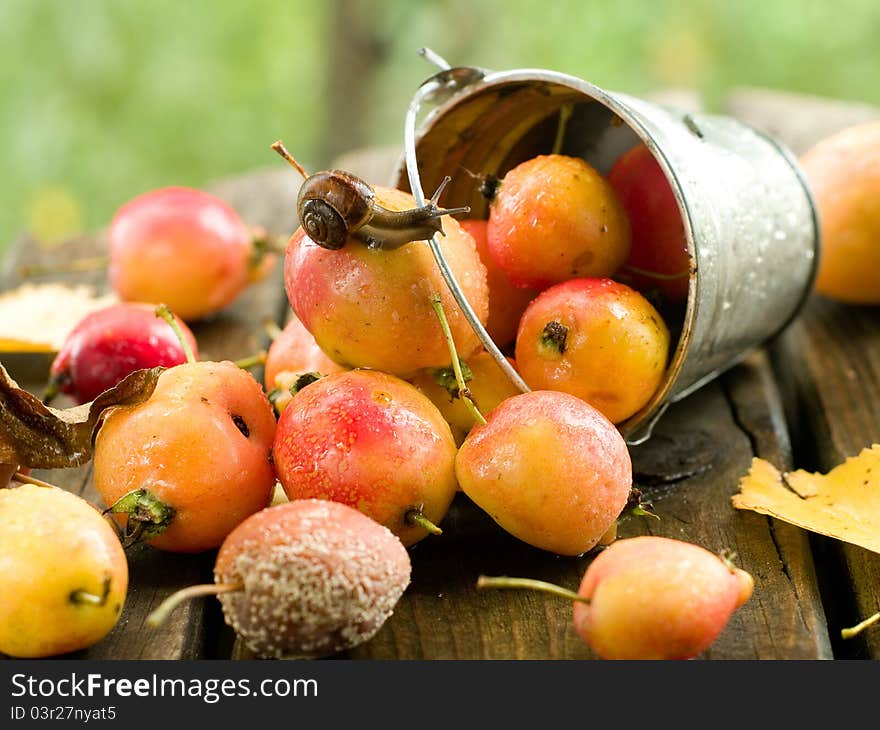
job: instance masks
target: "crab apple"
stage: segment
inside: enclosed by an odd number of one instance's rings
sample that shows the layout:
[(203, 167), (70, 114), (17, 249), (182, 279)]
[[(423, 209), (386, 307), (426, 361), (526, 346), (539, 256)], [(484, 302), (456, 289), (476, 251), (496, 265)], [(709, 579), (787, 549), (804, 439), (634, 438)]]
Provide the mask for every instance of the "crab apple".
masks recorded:
[(264, 373), (264, 385), (269, 392), (280, 391), (279, 395), (273, 402), (279, 412), (283, 410), (289, 402), (291, 396), (289, 390), (300, 376), (307, 373), (317, 373), (323, 375), (328, 375), (347, 370), (347, 368), (336, 363), (324, 354), (309, 331), (303, 326), (296, 316), (292, 316), (285, 326), (273, 341), (267, 352)]
[[(91, 313), (82, 319), (67, 337), (51, 365), (49, 393), (59, 391), (69, 395), (79, 403), (91, 402), (101, 393), (119, 383), (124, 377), (138, 369), (160, 366), (169, 367), (186, 362), (186, 356), (182, 346), (168, 324), (156, 317), (154, 306), (137, 303), (120, 303)], [(197, 343), (192, 333), (181, 320), (177, 320), (192, 350), (197, 353)]]
[(182, 599), (202, 595), (218, 594), (226, 621), (254, 654), (267, 658), (316, 658), (351, 648), (371, 639), (389, 617), (410, 582), (411, 564), (405, 547), (389, 530), (354, 509), (339, 503), (322, 500), (298, 500), (261, 510), (241, 523), (223, 542), (216, 559), (213, 585), (194, 586), (174, 594), (148, 618), (148, 624), (157, 625)]
[[(367, 367), (403, 376), (410, 375), (425, 367), (441, 367), (448, 362), (447, 346), (431, 304), (431, 297), (438, 293), (449, 316), (450, 325), (463, 357), (479, 349), (480, 343), (451, 294), (426, 242), (416, 241), (392, 250), (371, 249), (352, 237), (338, 251), (317, 246), (300, 227), (289, 242), (285, 260), (285, 280), (288, 297), (294, 311), (325, 353), (338, 363), (353, 367)], [(481, 262), (473, 239), (454, 218), (443, 216), (442, 223), (444, 232), (439, 241), (452, 270), (481, 323), (485, 324), (488, 313), (488, 292), (485, 268)], [(376, 201), (390, 210), (406, 210), (415, 207), (412, 195), (398, 190), (376, 187)]]
[(590, 603), (576, 603), (574, 607), (574, 624), (577, 632), (601, 657), (609, 659), (685, 659), (698, 655), (712, 643), (727, 623), (732, 613), (751, 596), (754, 583), (752, 576), (702, 547), (678, 540), (653, 536), (617, 540), (592, 562), (584, 576), (578, 593)]
[[(474, 416), (459, 394), (459, 390), (452, 367), (421, 370), (411, 382), (432, 401), (450, 425), (457, 444), (461, 443), (474, 424)], [(471, 399), (483, 415), (488, 415), (504, 400), (520, 393), (519, 389), (514, 385), (488, 352), (482, 350), (462, 363), (467, 386)], [(510, 358), (506, 359), (515, 369), (515, 362)]]
[(553, 584), (526, 578), (479, 576), (477, 588), (508, 588), (538, 590), (574, 600), (573, 621), (577, 634), (602, 658), (625, 660), (671, 660), (692, 658), (708, 648), (724, 628), (734, 611), (746, 602), (753, 592), (754, 580), (749, 573), (734, 566), (729, 557), (716, 555), (698, 545), (653, 535), (617, 540), (598, 555), (585, 572), (577, 593)]
[(520, 318), (525, 309), (538, 292), (534, 289), (515, 286), (505, 272), (495, 264), (488, 247), (488, 220), (460, 220), (461, 225), (474, 239), (479, 256), (487, 271), (488, 299), (489, 310), (486, 326), (487, 331), (497, 345), (503, 347), (511, 343), (515, 338)]
[(638, 412), (650, 399), (659, 385), (666, 367), (670, 336), (663, 319), (643, 295), (624, 284), (608, 279), (578, 279), (556, 285), (543, 292), (523, 314), (517, 338), (515, 356), (521, 375), (531, 388), (563, 391), (578, 396), (598, 409), (613, 422), (618, 423)]
[(24, 485), (0, 489), (0, 652), (16, 657), (37, 658), (61, 654), (85, 648), (101, 640), (117, 623), (126, 597), (128, 578), (127, 562), (120, 541), (111, 526), (94, 507), (79, 497), (58, 488)]
[(268, 505), (276, 479), (270, 459), (276, 423), (272, 406), (254, 377), (231, 362), (202, 362), (179, 365), (162, 372), (151, 398), (136, 407), (114, 410), (107, 416), (97, 436), (94, 454), (94, 482), (105, 503), (112, 506), (129, 530), (159, 549), (177, 552), (198, 552), (218, 547), (229, 532), (245, 518)]
[(814, 197), (821, 225), (821, 248), (815, 288), (818, 293), (833, 299), (852, 304), (880, 304), (880, 172), (880, 120), (849, 127), (818, 142), (801, 157), (800, 162)]
[(526, 543), (562, 555), (579, 555), (594, 547), (613, 525), (626, 505), (632, 486), (632, 471), (629, 453), (620, 432), (599, 411), (576, 397), (558, 391), (534, 391), (506, 399), (488, 416), (486, 424), (474, 426), (456, 456), (456, 474), (462, 490), (503, 528)]
[(184, 320), (191, 321), (202, 319), (228, 306), (248, 284), (264, 275), (272, 263), (272, 256), (263, 257), (253, 234), (230, 205), (207, 192), (184, 187), (167, 187), (142, 194), (123, 205), (114, 216), (109, 229), (110, 283), (121, 300), (153, 303), (164, 302)]
[(615, 162), (608, 175), (608, 181), (615, 189), (628, 215), (631, 228), (632, 241), (630, 254), (624, 265), (624, 272), (634, 287), (640, 290), (657, 289), (668, 301), (678, 301), (687, 298), (689, 284), (690, 262), (683, 220), (673, 191), (663, 170), (646, 145), (640, 144), (626, 152)]
[(444, 517), (457, 490), (454, 468), (456, 446), (449, 426), (432, 402), (412, 385), (392, 375), (370, 370), (354, 370), (325, 377), (297, 392), (279, 419), (273, 450), (276, 470), (288, 499), (318, 498), (337, 501), (356, 508), (390, 529), (408, 546), (424, 538)]
[(488, 224), (488, 246), (495, 263), (507, 273), (513, 283), (519, 286), (543, 289), (555, 283), (578, 277), (610, 276), (627, 260), (631, 243), (630, 225), (625, 211), (614, 189), (600, 173), (582, 159), (556, 154), (539, 156), (523, 162), (506, 173), (490, 204)]

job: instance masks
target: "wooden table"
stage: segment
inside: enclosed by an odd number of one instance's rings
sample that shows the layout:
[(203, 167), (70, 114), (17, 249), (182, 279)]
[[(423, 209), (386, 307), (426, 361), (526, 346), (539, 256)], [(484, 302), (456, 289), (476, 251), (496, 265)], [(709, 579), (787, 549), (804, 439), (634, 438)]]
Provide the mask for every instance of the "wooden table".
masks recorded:
[[(875, 612), (880, 604), (880, 556), (753, 513), (733, 510), (729, 501), (753, 456), (762, 456), (782, 468), (827, 469), (880, 437), (880, 310), (848, 307), (813, 297), (795, 323), (782, 336), (667, 412), (649, 442), (632, 450), (636, 484), (652, 499), (661, 520), (629, 517), (620, 522), (619, 535), (658, 534), (695, 542), (713, 551), (735, 550), (740, 565), (756, 577), (754, 596), (733, 618), (703, 659), (783, 659), (880, 658), (880, 628), (851, 641), (839, 640), (839, 630)], [(411, 550), (414, 579), (392, 617), (374, 639), (347, 654), (353, 658), (583, 659), (592, 655), (573, 630), (569, 602), (529, 592), (474, 590), (479, 573), (534, 576), (575, 589), (591, 557), (559, 558), (530, 547), (507, 535), (460, 494), (445, 521), (443, 537), (425, 539)], [(107, 638), (74, 658), (248, 658), (224, 623), (216, 599), (203, 599), (177, 610), (158, 631), (145, 628), (144, 618), (165, 596), (182, 585), (210, 580), (214, 553), (192, 556), (167, 554), (142, 546), (129, 551), (131, 586), (122, 619)], [(798, 154), (816, 140), (853, 122), (880, 117), (880, 109), (744, 88), (729, 94), (725, 111), (778, 136)], [(268, 280), (248, 290), (230, 309), (212, 321), (194, 327), (203, 359), (236, 359), (268, 345), (262, 324), (267, 317), (281, 323), (288, 313), (279, 266)], [(295, 226), (296, 175), (280, 166), (219, 183), (212, 189), (233, 204), (247, 221), (287, 235)], [(12, 249), (4, 267), (4, 287), (16, 286), (15, 270), (22, 261), (71, 259), (105, 250), (101, 236), (76, 240), (46, 254), (25, 238)], [(380, 151), (346, 156), (339, 164), (373, 181), (388, 181), (395, 155)], [(89, 465), (79, 469), (36, 473), (97, 503)], [(13, 374), (37, 393), (44, 387), (44, 373), (12, 361)], [(700, 107), (692, 94), (674, 92), (661, 99), (690, 108)], [(105, 273), (77, 276), (105, 288)]]

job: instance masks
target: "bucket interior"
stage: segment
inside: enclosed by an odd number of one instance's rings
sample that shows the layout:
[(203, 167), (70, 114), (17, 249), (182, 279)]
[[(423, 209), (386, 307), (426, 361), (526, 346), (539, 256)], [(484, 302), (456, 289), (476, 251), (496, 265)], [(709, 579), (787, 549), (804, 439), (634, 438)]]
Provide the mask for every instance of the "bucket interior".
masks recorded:
[[(675, 195), (685, 233), (691, 271), (687, 299), (677, 302), (656, 301), (646, 289), (641, 291), (657, 308), (670, 331), (670, 352), (663, 378), (653, 396), (639, 412), (617, 425), (631, 443), (638, 443), (650, 434), (650, 427), (681, 367), (686, 348), (695, 295), (693, 238), (678, 186), (666, 163), (644, 131), (625, 119), (628, 112), (601, 90), (578, 80), (579, 88), (555, 81), (529, 77), (490, 82), (467, 90), (431, 113), (422, 125), (417, 142), (417, 157), (424, 191), (429, 196), (447, 175), (452, 178), (441, 200), (443, 207), (470, 206), (469, 218), (488, 218), (489, 203), (480, 190), (481, 181), (490, 174), (502, 178), (507, 171), (524, 161), (553, 150), (560, 127), (560, 115), (563, 109), (571, 114), (564, 126), (559, 153), (584, 159), (606, 177), (614, 164), (625, 152), (645, 142), (660, 165)], [(397, 182), (401, 189), (410, 190), (405, 166), (401, 166)]]

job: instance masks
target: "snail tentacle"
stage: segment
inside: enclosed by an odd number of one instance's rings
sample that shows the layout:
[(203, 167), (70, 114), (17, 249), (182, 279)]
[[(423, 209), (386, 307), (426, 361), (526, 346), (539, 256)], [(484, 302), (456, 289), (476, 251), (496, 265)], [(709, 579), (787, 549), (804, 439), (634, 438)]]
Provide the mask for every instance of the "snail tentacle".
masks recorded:
[[(468, 206), (448, 209), (440, 208), (437, 204), (451, 177), (445, 177), (429, 201), (424, 206), (402, 211), (392, 211), (376, 202), (375, 192), (369, 184), (351, 173), (341, 170), (329, 170), (316, 173), (306, 178), (299, 191), (297, 207), (300, 222), (305, 232), (313, 242), (327, 249), (337, 250), (343, 247), (350, 237), (359, 240), (372, 249), (391, 250), (411, 242), (430, 239), (435, 233), (443, 233), (441, 216), (471, 212)], [(305, 176), (305, 171), (287, 151), (279, 140), (271, 147)]]

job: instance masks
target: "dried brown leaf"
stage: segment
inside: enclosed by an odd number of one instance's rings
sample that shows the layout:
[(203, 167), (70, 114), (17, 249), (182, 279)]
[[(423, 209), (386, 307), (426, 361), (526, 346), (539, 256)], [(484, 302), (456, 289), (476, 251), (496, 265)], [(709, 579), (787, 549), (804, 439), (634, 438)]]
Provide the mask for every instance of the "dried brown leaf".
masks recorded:
[(756, 511), (818, 533), (858, 545), (872, 551), (880, 553), (880, 445), (875, 444), (824, 474), (800, 470), (783, 474), (764, 459), (754, 459), (749, 473), (740, 480), (740, 492), (731, 499), (735, 508)]
[(118, 384), (100, 395), (93, 402), (66, 409), (48, 408), (33, 394), (19, 388), (0, 362), (0, 464), (14, 464), (34, 468), (61, 468), (79, 466), (91, 459), (95, 433), (106, 411), (111, 408), (137, 405), (150, 397), (163, 368), (144, 369), (133, 372)]

